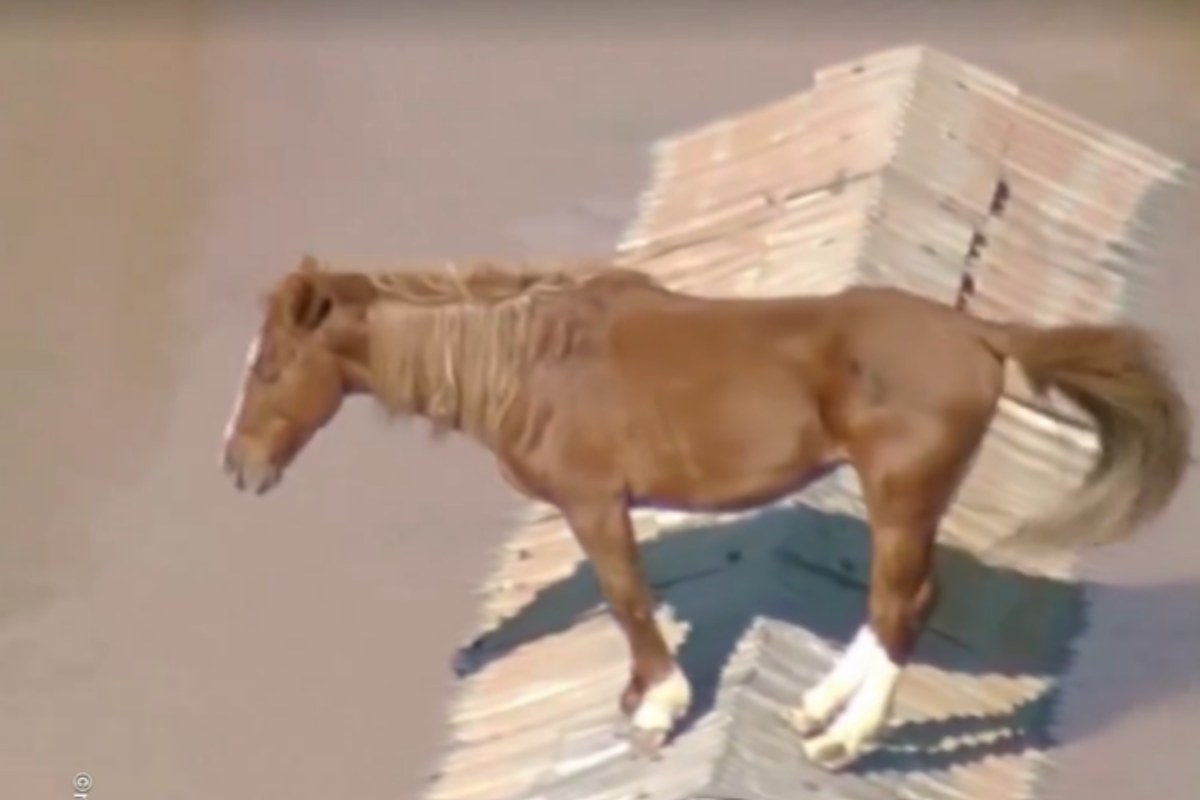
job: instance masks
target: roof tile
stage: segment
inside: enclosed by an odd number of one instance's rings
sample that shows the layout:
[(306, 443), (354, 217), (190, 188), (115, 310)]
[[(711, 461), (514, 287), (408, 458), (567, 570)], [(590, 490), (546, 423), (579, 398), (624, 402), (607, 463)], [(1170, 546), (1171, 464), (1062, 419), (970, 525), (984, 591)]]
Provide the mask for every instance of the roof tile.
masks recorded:
[[(972, 470), (945, 521), (937, 557), (944, 598), (906, 671), (890, 736), (853, 771), (832, 775), (807, 763), (783, 712), (824, 671), (861, 621), (867, 558), (861, 496), (851, 471), (838, 472), (794, 497), (754, 514), (693, 516), (639, 510), (635, 517), (646, 569), (662, 601), (660, 618), (695, 686), (697, 715), (654, 763), (635, 760), (613, 732), (616, 696), (628, 670), (625, 644), (600, 605), (592, 577), (561, 518), (547, 505), (530, 506), (525, 524), (499, 549), (495, 571), (482, 590), (481, 637), (461, 654), (462, 687), (451, 714), (451, 746), (426, 796), (440, 800), (793, 800), (797, 798), (977, 800), (1034, 796), (1046, 754), (1049, 708), (1084, 609), (1070, 554), (1000, 555), (992, 549), (1031, 515), (1053, 503), (1085, 473), (1097, 447), (1089, 423), (1061, 400), (1035, 404), (1015, 375)], [(977, 288), (967, 307), (984, 317), (1052, 322), (1111, 319), (1119, 315), (1142, 266), (1131, 263), (1139, 209), (1150, 191), (1179, 174), (1179, 163), (1026, 94), (1007, 80), (925, 47), (902, 47), (817, 71), (810, 90), (657, 144), (652, 181), (619, 248), (622, 262), (652, 272), (674, 287), (702, 294), (755, 296), (833, 292), (853, 283), (896, 283), (952, 303), (968, 270)]]

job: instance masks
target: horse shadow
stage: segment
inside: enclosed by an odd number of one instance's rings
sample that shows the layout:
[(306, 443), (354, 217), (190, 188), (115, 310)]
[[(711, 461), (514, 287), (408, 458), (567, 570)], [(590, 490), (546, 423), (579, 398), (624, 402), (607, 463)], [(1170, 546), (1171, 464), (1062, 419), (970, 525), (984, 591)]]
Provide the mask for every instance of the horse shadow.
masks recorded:
[[(667, 532), (641, 544), (643, 567), (661, 603), (668, 605), (689, 630), (676, 655), (693, 684), (693, 706), (678, 728), (681, 735), (715, 707), (724, 667), (734, 649), (756, 622), (764, 619), (812, 634), (843, 648), (864, 620), (868, 540), (864, 523), (856, 517), (801, 506), (772, 509), (747, 518)], [(934, 559), (942, 597), (917, 647), (912, 662), (971, 676), (1060, 678), (1066, 673), (1083, 626), (1088, 595), (1103, 594), (1106, 608), (1120, 607), (1126, 615), (1151, 614), (1163, 606), (1200, 607), (1200, 583), (1175, 583), (1146, 587), (1113, 587), (1034, 575), (984, 562), (961, 548), (939, 542)], [(1057, 745), (1051, 729), (1062, 683), (1053, 679), (1045, 690), (1005, 711), (900, 722), (889, 731), (881, 746), (858, 761), (852, 769), (859, 773), (946, 769), (993, 757)], [(582, 559), (570, 575), (543, 588), (529, 603), (458, 651), (455, 670), (462, 679), (527, 643), (570, 629), (582, 617), (604, 610), (590, 564)], [(1086, 724), (1074, 726), (1073, 737), (1085, 738), (1104, 729), (1135, 708), (1165, 700), (1194, 682), (1196, 670), (1179, 665), (1120, 691), (1092, 692)], [(949, 738), (969, 741), (949, 749), (937, 746)]]

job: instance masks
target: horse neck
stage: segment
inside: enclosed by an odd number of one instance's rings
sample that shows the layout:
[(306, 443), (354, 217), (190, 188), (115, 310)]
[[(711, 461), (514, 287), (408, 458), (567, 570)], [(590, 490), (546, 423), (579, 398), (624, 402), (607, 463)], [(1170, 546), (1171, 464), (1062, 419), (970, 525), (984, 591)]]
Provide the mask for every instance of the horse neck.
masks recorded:
[(414, 415), (429, 419), (438, 430), (458, 430), (485, 442), (492, 439), (520, 384), (525, 361), (529, 315), (528, 299), (519, 297), (493, 304), (458, 302), (420, 305), (384, 298), (375, 303), (368, 315), (368, 370), (374, 395), (393, 414)]

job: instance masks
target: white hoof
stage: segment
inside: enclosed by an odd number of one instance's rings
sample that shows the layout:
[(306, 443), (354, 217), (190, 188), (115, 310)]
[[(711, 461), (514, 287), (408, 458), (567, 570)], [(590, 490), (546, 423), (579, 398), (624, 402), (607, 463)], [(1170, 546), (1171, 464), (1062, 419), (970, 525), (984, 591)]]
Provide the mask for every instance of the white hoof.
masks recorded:
[(900, 667), (891, 660), (873, 637), (869, 637), (863, 651), (864, 675), (845, 706), (822, 734), (805, 740), (802, 744), (805, 753), (811, 761), (830, 770), (838, 770), (858, 759), (880, 735), (886, 726), (901, 672)]
[(633, 737), (643, 750), (650, 749), (656, 751), (661, 747), (673, 726), (687, 711), (691, 702), (691, 685), (680, 668), (675, 667), (668, 677), (647, 690), (640, 704), (632, 716)]
[(802, 705), (789, 712), (788, 719), (792, 727), (803, 737), (810, 737), (822, 731), (829, 721), (812, 714)]
[(801, 744), (805, 754), (810, 761), (830, 771), (837, 771), (854, 762), (864, 751), (863, 743), (848, 743), (832, 735), (823, 735), (806, 740)]
[(661, 756), (661, 751), (668, 734), (667, 730), (648, 730), (634, 728), (629, 737), (629, 742), (631, 754), (634, 758), (643, 758), (651, 760), (658, 760)]
[(811, 736), (825, 729), (845, 705), (864, 679), (873, 652), (878, 649), (878, 644), (871, 630), (864, 625), (857, 633), (841, 656), (821, 681), (804, 693), (800, 706), (789, 715), (791, 723), (801, 736)]

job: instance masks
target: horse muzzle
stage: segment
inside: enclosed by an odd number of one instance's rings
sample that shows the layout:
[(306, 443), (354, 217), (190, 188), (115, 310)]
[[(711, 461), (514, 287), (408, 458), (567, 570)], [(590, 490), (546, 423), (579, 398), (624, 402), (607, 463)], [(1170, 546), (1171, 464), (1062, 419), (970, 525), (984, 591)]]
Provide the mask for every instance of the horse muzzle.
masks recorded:
[(224, 448), (222, 455), (222, 469), (231, 478), (236, 489), (240, 491), (249, 491), (257, 495), (261, 495), (277, 486), (282, 479), (282, 469), (260, 454), (254, 452), (254, 448), (248, 446), (242, 441), (235, 439)]

